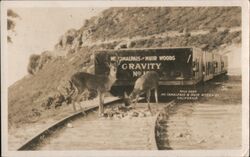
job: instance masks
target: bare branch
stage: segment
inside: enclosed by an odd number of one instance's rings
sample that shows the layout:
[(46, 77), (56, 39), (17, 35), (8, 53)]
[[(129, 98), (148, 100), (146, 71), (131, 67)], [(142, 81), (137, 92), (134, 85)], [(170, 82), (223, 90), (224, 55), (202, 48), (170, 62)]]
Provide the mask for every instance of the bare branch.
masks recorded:
[(20, 16), (11, 9), (8, 9), (7, 12), (7, 16), (9, 17), (16, 18), (20, 18)]
[(7, 19), (7, 30), (14, 30), (14, 29), (16, 25), (14, 21), (10, 19)]

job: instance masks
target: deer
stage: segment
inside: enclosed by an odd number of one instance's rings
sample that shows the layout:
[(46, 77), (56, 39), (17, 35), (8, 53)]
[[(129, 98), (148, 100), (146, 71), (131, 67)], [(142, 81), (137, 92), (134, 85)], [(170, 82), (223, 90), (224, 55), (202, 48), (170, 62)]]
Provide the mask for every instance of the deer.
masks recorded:
[(80, 99), (81, 93), (82, 95), (85, 90), (96, 90), (99, 98), (99, 117), (101, 117), (103, 115), (104, 111), (104, 106), (103, 108), (104, 102), (104, 97), (105, 93), (109, 92), (112, 86), (115, 82), (117, 80), (116, 76), (117, 70), (117, 68), (120, 63), (120, 61), (117, 61), (116, 65), (114, 64), (110, 64), (106, 63), (109, 69), (109, 74), (107, 75), (97, 75), (84, 72), (78, 72), (72, 75), (69, 82), (74, 89), (74, 91), (78, 91), (74, 93), (73, 103), (72, 101), (74, 111), (76, 112), (76, 107), (75, 103), (77, 102), (79, 105), (82, 111), (84, 111), (83, 110), (80, 104)]
[(156, 103), (158, 103), (158, 88), (159, 76), (157, 72), (153, 71), (148, 71), (150, 72), (147, 72), (138, 78), (135, 82), (134, 88), (132, 92), (128, 97), (128, 95), (125, 91), (124, 95), (125, 93), (124, 99), (125, 97), (125, 105), (128, 106), (134, 103), (133, 109), (136, 105), (141, 94), (146, 94), (148, 110), (149, 110), (152, 115), (152, 109), (151, 111), (150, 103), (151, 91), (154, 90), (155, 98)]

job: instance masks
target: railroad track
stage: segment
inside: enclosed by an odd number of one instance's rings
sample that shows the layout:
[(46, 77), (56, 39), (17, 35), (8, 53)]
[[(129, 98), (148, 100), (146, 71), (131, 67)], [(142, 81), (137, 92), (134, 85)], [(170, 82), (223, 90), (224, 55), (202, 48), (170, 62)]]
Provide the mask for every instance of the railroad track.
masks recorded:
[[(84, 116), (82, 111), (77, 111), (79, 112), (73, 113), (73, 114), (66, 117), (56, 122), (50, 126), (46, 128), (40, 132), (29, 139), (16, 150), (22, 151), (20, 150), (34, 150), (37, 145), (38, 144), (47, 137), (53, 134), (56, 130), (61, 128), (65, 126), (68, 122), (72, 121), (80, 117)], [(84, 109), (85, 113), (88, 113), (98, 109), (98, 106), (91, 106)], [(117, 102), (121, 102), (123, 100), (121, 99), (117, 99), (110, 102), (105, 103), (104, 106), (106, 106)]]
[[(139, 103), (135, 109), (112, 115), (112, 117), (101, 118), (97, 118), (97, 112), (98, 106), (90, 107), (84, 110), (88, 116), (84, 116), (81, 111), (71, 115), (55, 123), (42, 131), (24, 143), (18, 150), (95, 150), (105, 150), (109, 149), (122, 150), (157, 150), (158, 148), (156, 132), (156, 126), (159, 120), (159, 117), (163, 115), (162, 111), (167, 111), (162, 109), (164, 109), (175, 101), (170, 101), (172, 102), (157, 104), (152, 104), (152, 109), (156, 112), (153, 116), (149, 114), (144, 103)], [(105, 104), (106, 111), (112, 111), (122, 104), (122, 99), (119, 99)]]

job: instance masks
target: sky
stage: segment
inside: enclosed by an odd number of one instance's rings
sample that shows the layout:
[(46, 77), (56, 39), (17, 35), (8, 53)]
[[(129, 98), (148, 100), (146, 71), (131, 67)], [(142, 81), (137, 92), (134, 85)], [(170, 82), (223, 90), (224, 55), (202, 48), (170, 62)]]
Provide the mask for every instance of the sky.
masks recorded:
[(53, 50), (54, 46), (58, 41), (61, 35), (63, 35), (67, 30), (72, 28), (79, 29), (83, 24), (85, 20), (97, 15), (106, 8), (15, 8), (11, 9), (18, 14), (21, 18), (14, 19), (16, 23), (15, 32), (11, 32), (12, 38), (13, 43), (8, 43), (8, 86), (12, 84), (16, 81), (27, 75), (27, 67), (30, 54), (38, 54), (46, 50)]

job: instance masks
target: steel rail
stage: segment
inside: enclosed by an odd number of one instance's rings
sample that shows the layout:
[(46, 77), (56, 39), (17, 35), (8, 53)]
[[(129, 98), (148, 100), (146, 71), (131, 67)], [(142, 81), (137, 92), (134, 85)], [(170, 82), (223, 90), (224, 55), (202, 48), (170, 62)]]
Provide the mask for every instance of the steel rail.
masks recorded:
[[(81, 117), (79, 116), (83, 116), (83, 111), (79, 111), (77, 112), (72, 114), (54, 123), (50, 126), (41, 131), (29, 139), (16, 150), (20, 151), (29, 150), (34, 150), (34, 149), (38, 144), (42, 140), (46, 138), (46, 137), (51, 135), (53, 132), (61, 127), (62, 127), (70, 121), (75, 120), (75, 119)], [(84, 109), (84, 112), (87, 113), (91, 112), (97, 109), (98, 109), (98, 105), (96, 105), (94, 106), (88, 107)], [(104, 106), (110, 105), (114, 103), (117, 103), (123, 100), (124, 99), (119, 98), (118, 99), (105, 103)]]
[[(157, 113), (157, 115), (155, 121), (154, 134), (155, 138), (153, 139), (155, 139), (154, 144), (155, 142), (155, 148), (156, 146), (157, 150), (160, 150), (160, 146), (158, 141), (159, 141), (157, 134), (158, 130), (157, 132), (158, 128), (159, 122), (159, 116), (160, 116), (162, 112), (161, 112)], [(173, 100), (169, 102), (166, 106), (167, 107), (163, 107), (166, 108), (171, 106), (169, 105), (175, 105), (176, 104), (176, 100)], [(166, 111), (165, 109), (164, 114), (168, 115), (169, 110)]]

